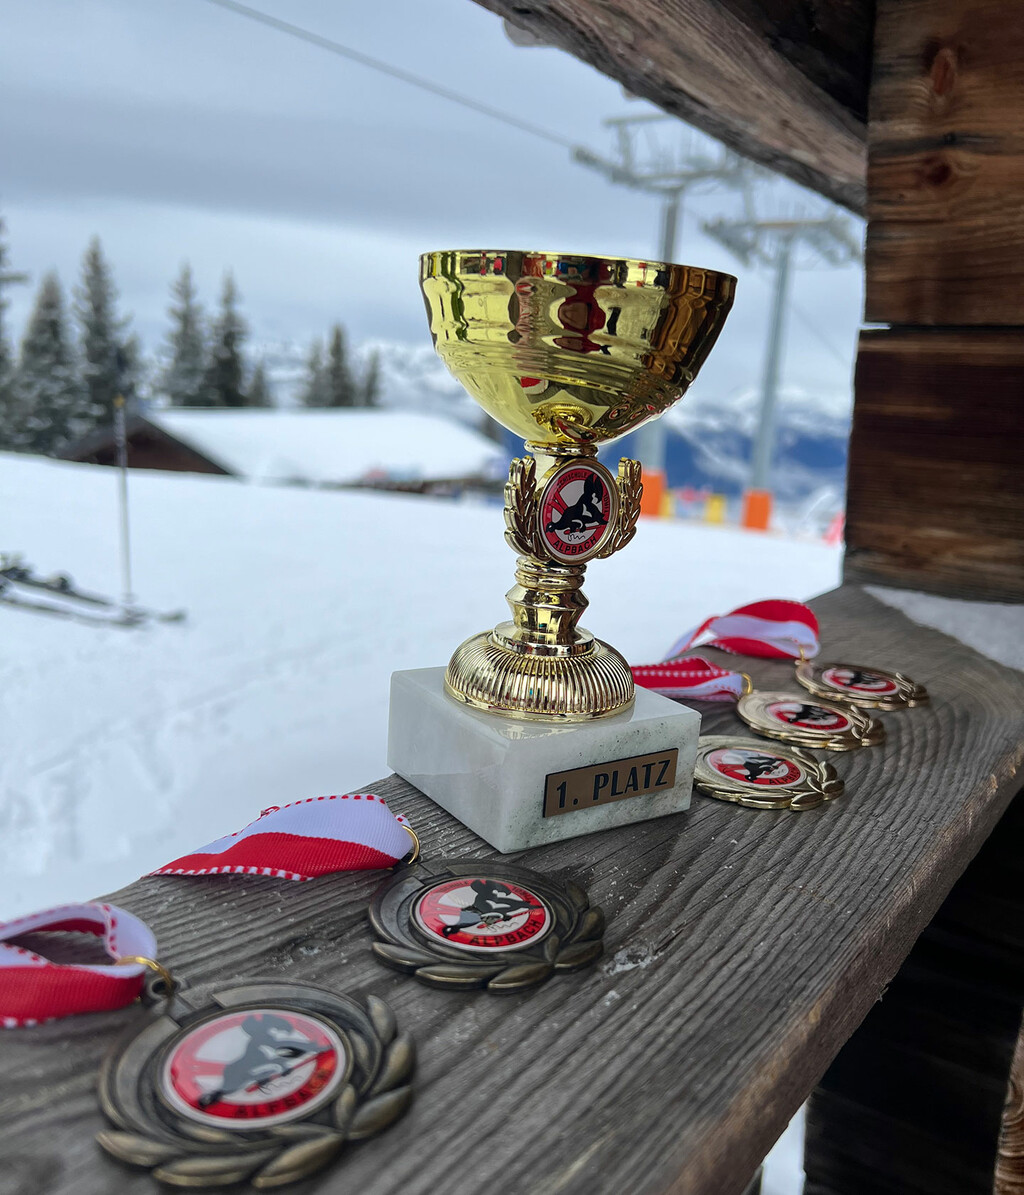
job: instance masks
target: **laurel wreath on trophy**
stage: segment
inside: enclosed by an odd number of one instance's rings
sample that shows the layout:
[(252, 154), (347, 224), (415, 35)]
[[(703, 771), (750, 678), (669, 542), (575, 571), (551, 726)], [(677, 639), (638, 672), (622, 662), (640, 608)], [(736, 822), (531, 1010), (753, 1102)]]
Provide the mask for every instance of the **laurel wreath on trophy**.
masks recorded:
[[(415, 1065), (415, 1048), (410, 1036), (397, 1033), (394, 1013), (385, 1002), (369, 994), (364, 1002), (372, 1033), (346, 1023), (357, 1059), (369, 1059), (377, 1052), (380, 1060), (375, 1072), (362, 1083), (363, 1093), (350, 1081), (324, 1110), (323, 1121), (284, 1124), (262, 1130), (246, 1139), (238, 1133), (189, 1123), (180, 1118), (151, 1120), (152, 1135), (120, 1130), (100, 1131), (96, 1141), (106, 1152), (125, 1163), (151, 1169), (153, 1179), (179, 1187), (209, 1187), (248, 1181), (259, 1190), (301, 1180), (330, 1162), (348, 1142), (375, 1136), (403, 1114), (412, 1099), (412, 1088), (407, 1082)], [(142, 1103), (135, 1098), (123, 1098), (129, 1088), (109, 1074), (101, 1080), (101, 1097), (107, 1115), (117, 1124), (138, 1122)], [(142, 1064), (143, 1069), (154, 1060), (152, 1053)]]
[[(603, 952), (604, 913), (600, 907), (591, 907), (586, 892), (571, 879), (542, 893), (556, 912), (556, 926), (534, 950), (495, 951), (493, 961), (466, 961), (453, 957), (454, 951), (443, 952), (426, 949), (410, 938), (404, 928), (371, 907), (370, 918), (376, 932), (387, 940), (373, 943), (373, 952), (388, 966), (413, 975), (427, 985), (451, 990), (481, 988), (495, 994), (513, 993), (542, 983), (558, 971), (573, 971), (592, 964)], [(534, 876), (530, 881), (533, 888), (542, 888)]]
[[(536, 513), (536, 462), (533, 457), (512, 459), (509, 471), (509, 479), (505, 487), (505, 538), (511, 548), (518, 553), (543, 560), (548, 555), (538, 528)], [(640, 463), (624, 457), (619, 464), (617, 480), (619, 495), (619, 516), (615, 527), (605, 544), (597, 554), (598, 558), (606, 558), (627, 545), (635, 535), (643, 489)]]
[(628, 458), (621, 458), (619, 465), (617, 479), (619, 494), (619, 516), (617, 524), (608, 541), (596, 555), (600, 558), (606, 558), (627, 545), (635, 535), (641, 507), (641, 500), (643, 491), (641, 463)]
[(545, 559), (543, 542), (538, 529), (535, 515), (536, 493), (536, 462), (533, 457), (513, 459), (510, 465), (508, 482), (505, 487), (505, 508), (504, 513), (506, 525), (505, 538), (511, 548), (518, 553), (540, 559)]

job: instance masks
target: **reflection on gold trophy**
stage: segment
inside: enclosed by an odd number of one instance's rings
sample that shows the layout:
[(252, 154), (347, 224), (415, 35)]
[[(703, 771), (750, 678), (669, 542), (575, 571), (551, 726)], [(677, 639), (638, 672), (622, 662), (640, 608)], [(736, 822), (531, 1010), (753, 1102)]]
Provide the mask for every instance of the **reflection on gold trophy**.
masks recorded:
[(518, 554), (515, 586), (506, 594), (513, 618), (465, 641), (448, 664), (444, 687), (451, 696), (473, 707), (523, 719), (581, 721), (624, 712), (635, 692), (629, 666), (619, 653), (576, 624), (588, 603), (581, 590), (587, 560), (613, 555), (635, 535), (642, 491), (639, 462), (622, 458), (615, 478), (596, 458), (597, 448), (658, 417), (683, 395), (715, 343), (733, 301), (735, 278), (700, 268), (653, 262), (514, 251), (453, 250), (425, 254), (421, 259), (421, 282), (435, 347), (447, 366), (485, 411), (524, 440), (531, 457), (513, 460), (505, 493), (506, 540)]

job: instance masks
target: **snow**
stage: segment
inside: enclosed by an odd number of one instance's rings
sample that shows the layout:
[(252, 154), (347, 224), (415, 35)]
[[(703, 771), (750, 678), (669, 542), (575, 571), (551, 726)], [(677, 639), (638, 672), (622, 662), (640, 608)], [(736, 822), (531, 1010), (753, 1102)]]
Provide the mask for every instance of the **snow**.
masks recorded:
[(382, 476), (392, 480), (451, 479), (493, 476), (506, 459), (495, 443), (466, 425), (436, 415), (394, 410), (233, 410), (167, 409), (148, 411), (147, 419), (231, 472), (252, 481), (327, 484), (351, 483)]
[[(163, 609), (187, 607), (188, 621), (133, 630), (85, 625), (0, 607), (0, 918), (111, 890), (191, 848), (241, 827), (267, 806), (304, 796), (359, 789), (384, 774), (388, 681), (392, 669), (441, 664), (461, 639), (506, 617), (502, 596), (512, 581), (513, 557), (503, 541), (500, 508), (407, 496), (248, 486), (229, 478), (135, 471), (130, 477), (136, 591), (143, 603)], [(691, 524), (645, 521), (628, 550), (588, 571), (586, 626), (638, 662), (659, 658), (680, 631), (705, 616), (766, 595), (807, 597), (838, 582), (839, 552), (823, 545)], [(106, 468), (0, 453), (0, 549), (20, 551), (40, 573), (67, 571), (83, 589), (117, 592), (116, 474)]]

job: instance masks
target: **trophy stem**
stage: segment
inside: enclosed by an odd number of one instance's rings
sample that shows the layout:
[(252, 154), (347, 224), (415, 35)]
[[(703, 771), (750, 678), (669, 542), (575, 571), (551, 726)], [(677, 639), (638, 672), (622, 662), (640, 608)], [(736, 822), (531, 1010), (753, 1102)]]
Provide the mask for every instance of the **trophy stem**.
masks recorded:
[[(592, 448), (573, 454), (541, 454), (532, 448), (537, 459), (514, 460), (506, 490), (506, 539), (517, 552), (516, 582), (506, 595), (513, 618), (464, 642), (455, 652), (446, 671), (445, 688), (449, 695), (473, 707), (523, 719), (543, 721), (586, 721), (627, 711), (634, 701), (634, 686), (629, 666), (619, 653), (577, 624), (589, 603), (582, 591), (587, 559), (620, 531), (618, 490), (608, 494), (607, 504), (593, 522), (594, 547), (587, 547), (582, 561), (559, 560), (544, 552), (544, 501), (535, 488), (538, 464), (544, 477), (557, 476), (575, 461), (595, 455)], [(563, 502), (558, 520), (572, 520)], [(600, 468), (594, 463), (584, 477)], [(580, 537), (568, 536), (570, 546)]]

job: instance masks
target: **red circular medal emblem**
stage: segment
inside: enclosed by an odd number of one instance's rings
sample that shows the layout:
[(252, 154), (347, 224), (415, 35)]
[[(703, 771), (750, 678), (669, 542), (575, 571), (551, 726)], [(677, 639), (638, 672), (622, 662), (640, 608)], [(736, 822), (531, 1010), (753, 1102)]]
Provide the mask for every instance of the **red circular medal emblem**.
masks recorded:
[(614, 512), (613, 483), (608, 473), (601, 467), (588, 461), (579, 463), (572, 462), (559, 469), (547, 483), (541, 495), (538, 512), (541, 536), (550, 554), (556, 559), (571, 562), (594, 554), (614, 527)]
[(827, 732), (840, 732), (846, 730), (851, 724), (845, 715), (818, 705), (796, 701), (784, 701), (771, 703), (767, 708), (767, 713), (783, 724), (799, 728)]
[(413, 915), (416, 925), (431, 938), (462, 950), (480, 952), (516, 950), (533, 944), (551, 928), (552, 917), (547, 905), (531, 891), (511, 882), (486, 878), (464, 877), (447, 881), (429, 888), (417, 901)]
[(268, 1127), (306, 1115), (329, 1099), (346, 1076), (350, 1065), (346, 1047), (338, 1033), (314, 1016), (287, 1009), (253, 1009), (217, 1015), (186, 1031), (171, 1049), (162, 1071), (162, 1096), (174, 1111), (198, 1123), (229, 1129), (254, 1129)]
[(743, 748), (720, 748), (711, 752), (705, 759), (709, 766), (722, 775), (740, 783), (764, 787), (776, 787), (792, 785), (803, 778), (803, 771), (792, 761), (770, 754)]
[(898, 691), (898, 686), (893, 680), (873, 672), (848, 666), (839, 665), (827, 668), (822, 673), (822, 680), (830, 686), (838, 690), (874, 696), (886, 696)]

